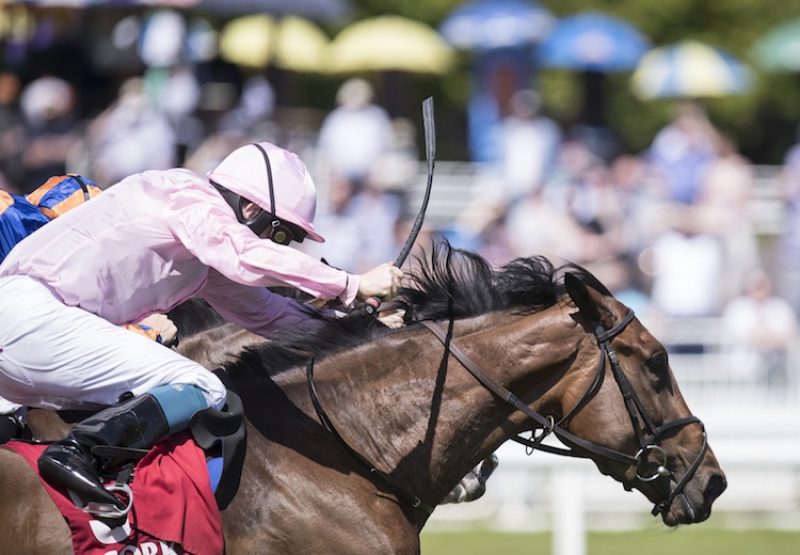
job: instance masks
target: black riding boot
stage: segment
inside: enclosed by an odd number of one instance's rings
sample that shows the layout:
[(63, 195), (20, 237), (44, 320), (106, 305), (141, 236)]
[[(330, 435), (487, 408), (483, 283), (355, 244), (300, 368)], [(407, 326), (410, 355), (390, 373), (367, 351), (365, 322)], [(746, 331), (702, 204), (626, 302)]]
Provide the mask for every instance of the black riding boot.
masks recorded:
[(73, 491), (81, 496), (84, 501), (116, 506), (124, 510), (125, 504), (103, 486), (99, 473), (104, 467), (103, 461), (91, 453), (94, 446), (111, 446), (147, 449), (168, 433), (168, 424), (159, 402), (151, 394), (145, 394), (101, 411), (75, 425), (66, 438), (49, 445), (38, 460), (38, 466), (41, 474), (47, 481)]

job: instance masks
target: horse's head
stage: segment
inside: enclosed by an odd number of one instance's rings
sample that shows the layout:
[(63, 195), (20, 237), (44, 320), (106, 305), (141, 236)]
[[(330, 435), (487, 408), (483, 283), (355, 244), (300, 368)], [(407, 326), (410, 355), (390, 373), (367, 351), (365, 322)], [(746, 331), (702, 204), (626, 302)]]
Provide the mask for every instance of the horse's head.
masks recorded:
[(561, 407), (564, 419), (562, 425), (572, 437), (561, 437), (576, 450), (592, 458), (600, 470), (621, 482), (626, 489), (639, 489), (655, 506), (653, 514), (660, 513), (665, 524), (695, 523), (708, 519), (713, 501), (726, 489), (726, 479), (708, 445), (703, 425), (689, 410), (674, 379), (665, 348), (634, 316), (630, 310), (610, 295), (591, 286), (569, 272), (564, 279), (567, 293), (579, 310), (571, 316), (583, 330), (575, 363), (562, 382)]

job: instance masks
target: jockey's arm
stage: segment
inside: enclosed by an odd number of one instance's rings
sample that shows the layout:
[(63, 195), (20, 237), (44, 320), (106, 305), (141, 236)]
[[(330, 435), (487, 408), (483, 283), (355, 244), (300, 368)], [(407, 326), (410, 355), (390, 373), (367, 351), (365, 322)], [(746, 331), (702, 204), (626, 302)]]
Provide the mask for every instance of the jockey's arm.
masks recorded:
[(217, 204), (212, 197), (203, 197), (201, 204), (188, 197), (185, 201), (174, 200), (171, 227), (177, 239), (199, 260), (231, 281), (241, 285), (260, 289), (275, 286), (290, 286), (318, 298), (328, 299), (339, 298), (348, 307), (359, 293), (360, 277), (331, 267), (314, 258), (291, 247), (277, 244), (259, 237), (237, 221), (229, 206), (220, 198)]
[(295, 329), (313, 325), (314, 320), (313, 315), (314, 309), (290, 298), (270, 292), (267, 288), (246, 286), (230, 281), (214, 269), (210, 270), (207, 284), (199, 293), (223, 318), (261, 336), (268, 337), (276, 331), (284, 329)]

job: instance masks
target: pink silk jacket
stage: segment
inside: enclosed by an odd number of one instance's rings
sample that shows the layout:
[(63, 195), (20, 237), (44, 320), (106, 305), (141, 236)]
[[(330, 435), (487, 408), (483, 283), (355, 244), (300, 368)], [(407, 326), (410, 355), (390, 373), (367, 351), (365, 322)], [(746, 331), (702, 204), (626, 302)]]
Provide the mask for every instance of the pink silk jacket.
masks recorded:
[(154, 312), (165, 312), (194, 295), (202, 296), (225, 318), (261, 335), (267, 335), (272, 330), (297, 324), (308, 317), (297, 302), (267, 291), (266, 286), (291, 286), (322, 299), (340, 298), (347, 306), (355, 299), (359, 284), (358, 277), (333, 268), (297, 250), (259, 238), (237, 220), (232, 210), (207, 180), (188, 170), (173, 169), (165, 171), (150, 171), (128, 177), (99, 196), (47, 224), (16, 245), (0, 267), (0, 276), (25, 275), (42, 282), (66, 305), (79, 307), (116, 324), (133, 323)]

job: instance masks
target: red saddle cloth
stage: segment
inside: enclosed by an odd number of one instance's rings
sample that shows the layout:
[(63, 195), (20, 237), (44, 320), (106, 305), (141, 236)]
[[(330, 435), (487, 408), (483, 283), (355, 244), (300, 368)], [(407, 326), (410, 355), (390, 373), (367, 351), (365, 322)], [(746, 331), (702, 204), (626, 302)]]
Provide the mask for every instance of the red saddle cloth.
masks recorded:
[[(119, 555), (123, 553), (140, 553), (150, 555), (190, 554), (195, 555), (221, 555), (225, 552), (221, 518), (209, 481), (204, 453), (191, 439), (187, 432), (166, 439), (153, 448), (135, 467), (134, 478), (130, 485), (135, 501), (125, 524), (112, 528), (76, 507), (65, 490), (53, 487), (43, 480), (43, 485), (66, 520), (72, 532), (74, 553), (82, 555)], [(13, 441), (5, 445), (22, 456), (38, 476), (37, 460), (46, 446)]]

